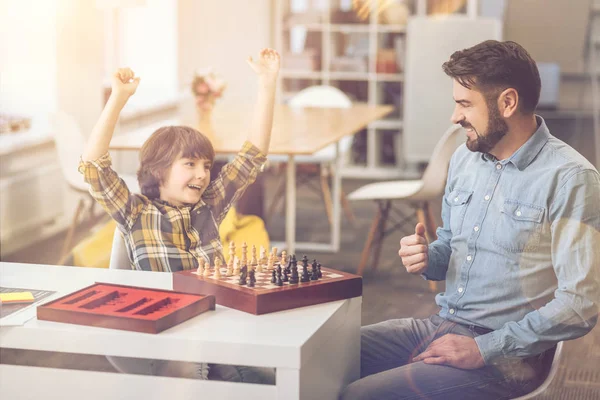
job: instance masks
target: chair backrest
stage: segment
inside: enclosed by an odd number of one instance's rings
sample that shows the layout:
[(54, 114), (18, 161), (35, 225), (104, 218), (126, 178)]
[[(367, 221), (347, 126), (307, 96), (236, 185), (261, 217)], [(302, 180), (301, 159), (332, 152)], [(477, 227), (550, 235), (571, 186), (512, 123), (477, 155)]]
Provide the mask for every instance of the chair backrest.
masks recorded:
[(441, 65), (448, 60), (453, 52), (469, 47), (488, 39), (501, 40), (501, 24), (499, 20), (491, 18), (470, 18), (466, 16), (445, 16), (444, 18), (434, 17), (414, 17), (409, 20), (406, 36), (406, 48), (403, 92), (403, 124), (402, 139), (398, 149), (404, 161), (411, 163), (426, 162), (431, 158), (433, 148), (440, 138), (440, 134), (448, 124), (454, 105), (452, 98), (452, 80), (443, 73)]
[[(348, 96), (348, 95), (336, 87), (324, 85), (313, 86), (303, 89), (290, 99), (289, 106), (294, 107), (310, 107), (333, 108), (348, 108), (352, 106), (352, 102)], [(349, 150), (352, 142), (352, 136), (348, 136), (340, 140), (340, 153), (343, 154)]]
[(131, 269), (131, 266), (124, 241), (121, 233), (117, 227), (114, 232), (109, 267), (109, 269)]
[(62, 172), (68, 184), (75, 189), (87, 191), (87, 186), (78, 170), (78, 165), (85, 143), (83, 136), (74, 117), (63, 112), (58, 112), (52, 116), (51, 121), (53, 129), (53, 133), (59, 160)]
[(457, 147), (457, 135), (463, 131), (461, 125), (452, 125), (442, 136), (434, 147), (432, 155), (422, 177), (423, 185), (421, 193), (425, 197), (436, 196), (444, 192), (449, 164), (451, 157)]
[(514, 399), (512, 400), (528, 400), (538, 398), (542, 393), (546, 391), (552, 382), (555, 377), (560, 366), (560, 362), (562, 358), (562, 352), (563, 342), (558, 342), (555, 349), (554, 354), (548, 354), (548, 361), (550, 365), (546, 367), (546, 375), (544, 381), (533, 391), (527, 394)]

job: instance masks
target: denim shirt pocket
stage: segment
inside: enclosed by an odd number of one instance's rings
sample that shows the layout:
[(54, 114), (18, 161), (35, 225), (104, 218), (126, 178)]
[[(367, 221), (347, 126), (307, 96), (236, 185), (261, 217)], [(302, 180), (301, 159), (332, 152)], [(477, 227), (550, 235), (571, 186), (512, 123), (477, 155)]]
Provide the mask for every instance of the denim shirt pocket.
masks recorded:
[(517, 201), (516, 200), (506, 199), (500, 210), (500, 216), (495, 226), (494, 233), (492, 239), (495, 244), (510, 253), (516, 253), (536, 251), (539, 247), (542, 227), (542, 220), (546, 208)]
[(453, 189), (446, 198), (446, 202), (449, 206), (450, 212), (450, 227), (454, 235), (457, 235), (461, 233), (467, 207), (473, 193), (473, 191), (458, 189)]

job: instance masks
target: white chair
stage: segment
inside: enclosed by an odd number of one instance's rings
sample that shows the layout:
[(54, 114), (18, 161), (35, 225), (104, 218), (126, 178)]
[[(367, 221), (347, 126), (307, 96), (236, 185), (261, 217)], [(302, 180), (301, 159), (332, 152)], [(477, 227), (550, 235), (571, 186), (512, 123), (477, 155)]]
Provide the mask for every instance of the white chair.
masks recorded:
[[(425, 225), (427, 238), (431, 241), (437, 238), (435, 231), (435, 221), (429, 207), (429, 202), (440, 198), (444, 192), (449, 162), (453, 153), (456, 149), (457, 135), (461, 130), (461, 125), (453, 125), (443, 135), (435, 147), (428, 165), (421, 180), (414, 180), (392, 181), (374, 183), (363, 186), (348, 195), (350, 201), (367, 200), (372, 200), (377, 203), (378, 209), (370, 229), (366, 243), (362, 252), (357, 274), (362, 275), (371, 254), (373, 255), (372, 268), (376, 269), (378, 262), (384, 237), (407, 223), (412, 221), (413, 217), (392, 209), (392, 201), (401, 201), (415, 209), (417, 220)], [(386, 224), (388, 223), (391, 211), (395, 211), (403, 218), (386, 231)], [(436, 291), (437, 285), (434, 281), (430, 281), (430, 288)]]
[(111, 255), (109, 263), (109, 269), (131, 269), (131, 266), (124, 240), (121, 233), (117, 227), (114, 232), (112, 246), (111, 251)]
[(550, 385), (557, 374), (560, 366), (559, 365), (562, 358), (563, 342), (558, 342), (555, 349), (554, 354), (548, 354), (546, 359), (543, 361), (548, 364), (545, 367), (546, 371), (544, 371), (546, 374), (544, 381), (532, 392), (514, 399), (512, 400), (530, 400), (536, 398), (546, 391)]
[[(311, 164), (320, 175), (320, 188), (322, 193), (329, 222), (331, 225), (333, 218), (331, 192), (329, 184), (330, 173), (336, 173), (333, 169), (333, 165), (336, 158), (336, 145), (332, 144), (311, 155), (300, 155), (295, 157), (298, 169), (302, 171), (304, 166)], [(352, 103), (348, 96), (340, 90), (331, 86), (313, 86), (302, 90), (289, 101), (290, 107), (350, 108)], [(285, 198), (285, 179), (282, 177), (266, 215), (270, 217), (277, 207), (281, 199)], [(352, 145), (352, 136), (346, 136), (339, 141), (339, 151), (340, 157), (345, 157)], [(354, 223), (355, 218), (346, 199), (346, 195), (342, 191), (341, 199), (345, 214), (349, 221)], [(269, 155), (269, 161), (283, 164), (288, 161), (286, 155)], [(299, 177), (298, 186), (309, 182), (310, 175)]]
[[(79, 194), (80, 198), (71, 223), (69, 227), (64, 241), (59, 264), (63, 264), (67, 256), (70, 249), (73, 236), (81, 215), (86, 206), (86, 202), (89, 202), (88, 208), (89, 218), (93, 218), (93, 208), (95, 204), (95, 200), (90, 196), (88, 185), (84, 182), (83, 177), (78, 171), (78, 167), (81, 155), (85, 145), (84, 138), (74, 118), (63, 112), (59, 112), (52, 116), (52, 123), (55, 143), (59, 161), (63, 175), (71, 190)], [(126, 175), (120, 175), (132, 192), (139, 192), (139, 187), (136, 176)]]

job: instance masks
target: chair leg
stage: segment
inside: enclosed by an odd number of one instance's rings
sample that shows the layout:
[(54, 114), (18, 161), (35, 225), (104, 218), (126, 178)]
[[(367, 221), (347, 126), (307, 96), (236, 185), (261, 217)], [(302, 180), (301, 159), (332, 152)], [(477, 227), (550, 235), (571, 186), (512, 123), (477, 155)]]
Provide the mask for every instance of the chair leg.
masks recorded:
[(357, 226), (356, 225), (356, 218), (350, 205), (347, 199), (346, 193), (343, 191), (341, 191), (341, 203), (346, 216), (346, 217), (353, 227)]
[(357, 275), (361, 275), (362, 276), (370, 255), (372, 246), (376, 235), (379, 230), (379, 227), (382, 216), (383, 211), (383, 207), (381, 203), (378, 203), (377, 211), (370, 228), (369, 233), (362, 252), (361, 257), (357, 271)]
[(372, 269), (377, 269), (381, 251), (382, 246), (385, 236), (385, 229), (391, 207), (391, 203), (392, 202), (388, 201), (382, 211), (380, 224), (379, 225), (377, 241), (375, 243), (373, 252), (373, 256)]
[(325, 207), (329, 223), (331, 226), (333, 223), (332, 199), (332, 198), (330, 189), (328, 179), (327, 171), (325, 167), (321, 166), (320, 177), (320, 183)]
[(429, 202), (425, 201), (423, 204), (424, 215), (426, 223), (425, 224), (426, 230), (428, 234), (431, 241), (437, 240), (436, 227), (435, 219), (432, 212)]
[(84, 208), (86, 202), (82, 199), (80, 199), (70, 226), (67, 233), (63, 246), (61, 253), (61, 257), (58, 263), (60, 265), (64, 265), (64, 263), (68, 254), (76, 227), (78, 223), (79, 217)]
[[(435, 230), (433, 230), (433, 237), (431, 231), (431, 223), (426, 216), (431, 213), (430, 212), (429, 206), (427, 202), (424, 202), (418, 206), (416, 211), (417, 217), (418, 222), (422, 223), (425, 227), (425, 234), (428, 241), (430, 243), (435, 240)], [(429, 280), (428, 282), (430, 291), (433, 292), (438, 292), (438, 282)]]

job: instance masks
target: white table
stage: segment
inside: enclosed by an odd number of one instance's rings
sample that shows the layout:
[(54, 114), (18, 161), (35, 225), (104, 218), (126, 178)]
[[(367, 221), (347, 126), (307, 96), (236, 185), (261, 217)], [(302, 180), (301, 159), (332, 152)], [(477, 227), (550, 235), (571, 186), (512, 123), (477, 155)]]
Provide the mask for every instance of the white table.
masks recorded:
[[(200, 315), (156, 335), (36, 320), (34, 305), (4, 318), (3, 323), (30, 317), (23, 325), (0, 327), (0, 346), (6, 348), (89, 354), (270, 367), (276, 368), (276, 386), (114, 373), (0, 364), (0, 396), (4, 398), (35, 399), (43, 398), (86, 399), (200, 399), (337, 399), (338, 393), (345, 385), (359, 377), (361, 297), (351, 299), (259, 316), (248, 314), (224, 307)], [(108, 282), (172, 290), (172, 274), (166, 273), (82, 268), (10, 263), (0, 263), (0, 286), (58, 291), (48, 301), (97, 282)]]

